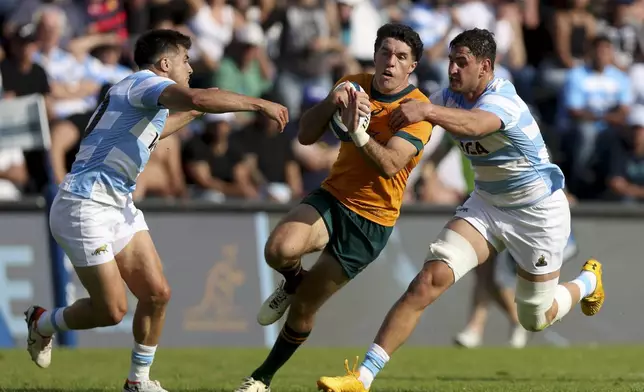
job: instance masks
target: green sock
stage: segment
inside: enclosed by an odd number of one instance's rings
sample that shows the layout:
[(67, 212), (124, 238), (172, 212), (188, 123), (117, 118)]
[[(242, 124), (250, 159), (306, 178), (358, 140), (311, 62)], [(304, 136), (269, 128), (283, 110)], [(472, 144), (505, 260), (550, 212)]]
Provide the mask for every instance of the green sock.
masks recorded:
[(285, 324), (274, 345), (268, 356), (262, 365), (253, 372), (251, 376), (253, 379), (261, 381), (268, 386), (271, 382), (274, 375), (291, 357), (300, 346), (305, 342), (311, 331), (303, 332), (297, 332)]

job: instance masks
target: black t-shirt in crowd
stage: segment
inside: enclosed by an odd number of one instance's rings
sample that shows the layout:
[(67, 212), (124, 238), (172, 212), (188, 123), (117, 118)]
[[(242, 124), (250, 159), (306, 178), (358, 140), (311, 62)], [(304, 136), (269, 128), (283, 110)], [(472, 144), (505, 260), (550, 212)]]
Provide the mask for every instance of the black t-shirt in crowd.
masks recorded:
[(295, 161), (294, 155), (291, 146), (291, 141), (289, 137), (283, 133), (272, 135), (254, 126), (250, 126), (231, 135), (230, 140), (231, 147), (246, 154), (252, 154), (256, 155), (258, 168), (268, 182), (275, 183), (286, 183), (285, 167), (288, 162)]
[[(212, 177), (230, 183), (234, 182), (234, 167), (243, 160), (243, 154), (235, 148), (235, 146), (230, 145), (226, 152), (221, 155), (215, 155), (211, 148), (204, 140), (204, 136), (200, 135), (196, 135), (190, 140), (185, 145), (182, 156), (184, 164), (194, 163), (199, 161), (208, 162)], [(187, 180), (189, 184), (195, 184), (194, 180), (188, 176)]]
[(3, 88), (4, 92), (12, 92), (17, 96), (24, 96), (34, 94), (49, 94), (50, 88), (46, 73), (42, 67), (37, 64), (33, 64), (30, 70), (26, 73), (22, 73), (18, 64), (11, 60), (4, 60), (0, 65), (0, 72), (2, 76)]

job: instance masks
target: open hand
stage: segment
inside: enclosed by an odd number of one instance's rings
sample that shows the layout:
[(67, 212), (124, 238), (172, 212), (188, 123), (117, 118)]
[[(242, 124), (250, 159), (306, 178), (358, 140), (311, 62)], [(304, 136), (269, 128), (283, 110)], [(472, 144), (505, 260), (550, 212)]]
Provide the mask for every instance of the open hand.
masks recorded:
[(289, 121), (288, 111), (287, 108), (280, 104), (273, 102), (269, 101), (265, 101), (261, 108), (261, 112), (268, 117), (278, 122), (280, 128), (280, 132), (283, 131), (286, 125)]
[(394, 130), (399, 130), (408, 125), (420, 122), (425, 120), (425, 112), (429, 103), (419, 101), (411, 99), (404, 99), (396, 109), (391, 114), (389, 124), (390, 128)]

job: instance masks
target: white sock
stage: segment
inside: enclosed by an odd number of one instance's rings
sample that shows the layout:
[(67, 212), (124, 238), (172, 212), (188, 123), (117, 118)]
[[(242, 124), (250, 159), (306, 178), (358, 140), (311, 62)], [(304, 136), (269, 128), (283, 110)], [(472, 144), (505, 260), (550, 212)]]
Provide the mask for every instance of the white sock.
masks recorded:
[(63, 316), (65, 308), (57, 308), (50, 311), (45, 311), (38, 319), (36, 323), (36, 329), (39, 334), (47, 337), (52, 335), (57, 332), (61, 332), (69, 330)]
[(577, 285), (580, 289), (582, 299), (593, 293), (595, 291), (597, 283), (597, 279), (596, 275), (589, 271), (582, 271), (576, 279), (571, 282)]
[(377, 344), (373, 343), (368, 351), (362, 364), (359, 369), (359, 375), (358, 379), (363, 383), (365, 389), (369, 389), (374, 379), (378, 373), (386, 364), (390, 358), (384, 349)]
[(131, 366), (128, 381), (133, 383), (149, 380), (149, 376), (150, 368), (153, 362), (157, 346), (147, 346), (135, 342), (131, 357)]

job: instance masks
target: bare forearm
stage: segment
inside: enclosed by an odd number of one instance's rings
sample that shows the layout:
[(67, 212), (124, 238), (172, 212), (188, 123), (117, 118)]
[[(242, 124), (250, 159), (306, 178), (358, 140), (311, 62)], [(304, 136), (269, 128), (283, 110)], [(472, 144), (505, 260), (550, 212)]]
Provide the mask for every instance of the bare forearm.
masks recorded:
[(171, 135), (184, 127), (196, 118), (202, 116), (204, 113), (192, 110), (194, 111), (182, 112), (176, 113), (168, 116), (161, 138), (161, 140)]
[(198, 93), (193, 101), (194, 105), (193, 109), (201, 112), (214, 113), (249, 111), (258, 111), (262, 109), (264, 100), (223, 90), (202, 90), (202, 92)]
[(399, 170), (396, 163), (399, 160), (396, 152), (387, 148), (371, 138), (363, 147), (358, 148), (366, 159), (379, 171), (380, 175), (386, 178), (392, 178)]
[(304, 145), (310, 145), (316, 142), (322, 135), (328, 122), (331, 118), (337, 109), (336, 105), (334, 103), (327, 99), (305, 112), (302, 116), (300, 120), (298, 138), (299, 142)]
[(471, 111), (462, 109), (449, 108), (433, 105), (427, 105), (427, 110), (425, 110), (425, 120), (435, 125), (439, 125), (449, 132), (461, 137), (475, 137), (480, 135), (480, 122), (477, 114)]

